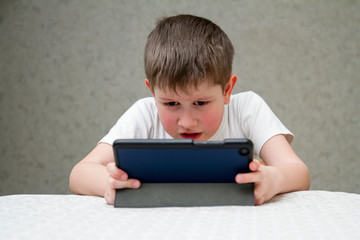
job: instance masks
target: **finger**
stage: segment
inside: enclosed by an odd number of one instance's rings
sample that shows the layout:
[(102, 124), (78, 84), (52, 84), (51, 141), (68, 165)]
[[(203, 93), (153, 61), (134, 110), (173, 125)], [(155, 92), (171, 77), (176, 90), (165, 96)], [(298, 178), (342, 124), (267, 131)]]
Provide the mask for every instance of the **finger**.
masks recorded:
[(261, 180), (261, 176), (259, 172), (258, 171), (254, 172), (241, 174), (237, 174), (235, 178), (235, 181), (240, 184), (245, 183), (249, 183), (260, 182)]
[(254, 172), (260, 170), (258, 169), (262, 166), (260, 162), (261, 161), (259, 161), (255, 159), (254, 160), (250, 162), (249, 166), (250, 170)]
[(109, 184), (110, 188), (114, 189), (131, 188), (139, 188), (141, 185), (140, 181), (135, 179), (129, 179), (125, 181), (118, 180), (111, 177), (109, 179)]
[(104, 198), (107, 204), (112, 205), (114, 204), (115, 196), (115, 190), (110, 188), (111, 187), (107, 187), (105, 191)]
[[(110, 186), (111, 187), (107, 187), (105, 191), (104, 198), (107, 204), (112, 205), (114, 205), (115, 198), (115, 194), (116, 190)], [(129, 182), (134, 182), (129, 184), (135, 188), (141, 187), (140, 186), (140, 182), (136, 180), (134, 181), (126, 181)], [(124, 186), (127, 185), (126, 183)]]
[(128, 179), (128, 177), (127, 173), (117, 167), (114, 162), (110, 163), (109, 163), (106, 168), (109, 173), (111, 177), (115, 179), (124, 181)]
[(137, 189), (135, 188), (140, 188), (141, 184), (142, 183), (138, 180), (136, 179), (130, 179), (126, 181), (127, 183), (127, 187), (129, 188), (133, 188)]
[(255, 205), (262, 205), (265, 201), (263, 200), (265, 200), (264, 196), (259, 197), (257, 198), (258, 197), (254, 197), (255, 199)]

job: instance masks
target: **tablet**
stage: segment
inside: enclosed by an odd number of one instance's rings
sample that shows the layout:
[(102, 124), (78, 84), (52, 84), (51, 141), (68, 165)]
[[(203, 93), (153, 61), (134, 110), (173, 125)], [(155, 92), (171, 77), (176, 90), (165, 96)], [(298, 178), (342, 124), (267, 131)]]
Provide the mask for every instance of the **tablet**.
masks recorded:
[(117, 189), (114, 207), (156, 207), (179, 206), (204, 206), (227, 205), (254, 205), (253, 184), (237, 184), (234, 177), (239, 173), (250, 172), (249, 164), (253, 156), (253, 143), (248, 139), (228, 139), (220, 141), (195, 142), (191, 139), (173, 139), (169, 140), (147, 139), (117, 139), (113, 145), (115, 160), (117, 167), (127, 172), (130, 178), (138, 179), (141, 183), (141, 189)]

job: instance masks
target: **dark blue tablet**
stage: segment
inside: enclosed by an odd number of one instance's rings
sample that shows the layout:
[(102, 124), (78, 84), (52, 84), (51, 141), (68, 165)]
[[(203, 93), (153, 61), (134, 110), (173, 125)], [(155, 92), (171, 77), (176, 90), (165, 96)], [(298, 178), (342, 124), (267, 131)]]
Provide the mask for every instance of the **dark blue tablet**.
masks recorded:
[(252, 142), (248, 139), (227, 139), (223, 141), (211, 142), (195, 142), (191, 139), (158, 140), (140, 139), (120, 139), (115, 141), (113, 145), (117, 167), (127, 172), (130, 178), (134, 178), (139, 180), (143, 183), (235, 183), (235, 176), (239, 173), (249, 172), (249, 164), (252, 160), (253, 152), (253, 147)]
[(140, 180), (142, 186), (138, 189), (120, 189), (116, 191), (114, 207), (178, 207), (201, 206), (248, 205), (254, 205), (254, 183), (237, 184), (234, 177), (239, 173), (250, 172), (249, 165), (253, 158), (253, 143), (247, 139), (227, 139), (223, 141), (194, 142), (190, 139), (158, 140), (140, 139), (120, 139), (115, 141), (113, 145), (115, 160), (117, 167), (125, 171), (132, 178)]

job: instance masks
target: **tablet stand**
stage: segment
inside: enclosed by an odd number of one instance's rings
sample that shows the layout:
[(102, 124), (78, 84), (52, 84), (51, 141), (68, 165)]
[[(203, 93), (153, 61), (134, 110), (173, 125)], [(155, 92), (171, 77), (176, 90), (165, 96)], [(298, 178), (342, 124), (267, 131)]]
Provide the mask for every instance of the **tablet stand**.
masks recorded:
[(141, 188), (137, 189), (118, 189), (116, 192), (114, 207), (119, 207), (132, 208), (139, 207), (143, 208), (148, 207), (174, 207), (217, 206), (240, 205), (254, 205), (254, 184), (252, 183), (247, 184), (227, 183), (142, 183)]

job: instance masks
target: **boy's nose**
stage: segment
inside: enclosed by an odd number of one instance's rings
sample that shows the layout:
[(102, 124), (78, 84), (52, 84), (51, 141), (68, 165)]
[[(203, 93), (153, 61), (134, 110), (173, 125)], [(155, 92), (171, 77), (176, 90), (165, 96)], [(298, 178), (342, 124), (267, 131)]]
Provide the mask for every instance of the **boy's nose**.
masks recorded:
[(179, 118), (178, 123), (178, 125), (186, 129), (189, 129), (196, 126), (198, 121), (196, 119), (192, 114), (188, 112), (184, 112)]

